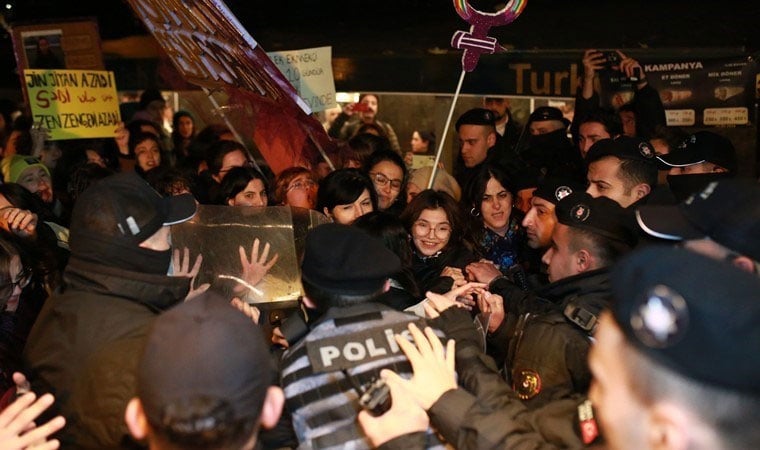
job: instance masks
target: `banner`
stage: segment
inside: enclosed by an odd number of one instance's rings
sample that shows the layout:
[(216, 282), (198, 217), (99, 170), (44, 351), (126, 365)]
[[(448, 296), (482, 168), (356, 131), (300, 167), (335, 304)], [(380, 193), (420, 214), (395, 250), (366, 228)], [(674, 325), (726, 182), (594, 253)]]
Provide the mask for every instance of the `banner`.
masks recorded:
[(332, 56), (331, 47), (319, 47), (292, 51), (268, 52), (267, 54), (282, 73), (298, 92), (300, 96), (313, 112), (319, 112), (336, 106), (335, 89), (332, 68)]
[[(642, 62), (649, 84), (657, 90), (666, 112), (667, 126), (724, 126), (749, 125), (754, 95), (754, 79), (757, 68), (755, 63), (749, 58), (726, 59), (722, 58), (714, 59), (700, 58), (684, 59), (680, 58), (654, 62)], [(619, 80), (620, 91), (631, 91), (630, 83), (626, 86), (625, 80)]]
[(120, 120), (119, 104), (113, 72), (103, 71), (63, 70), (44, 70), (28, 69), (23, 71), (24, 83), (32, 113), (33, 122), (50, 131), (52, 140), (112, 137)]
[(248, 128), (237, 129), (239, 133), (252, 136), (257, 148), (275, 174), (291, 166), (314, 167), (327, 158), (328, 153), (337, 155), (337, 146), (327, 135), (321, 124), (312, 114), (312, 108), (300, 97), (291, 84), (229, 9), (222, 0), (127, 0), (134, 11), (187, 81), (211, 91), (224, 90), (228, 95), (230, 106), (238, 106), (247, 117)]
[[(650, 85), (659, 92), (665, 108), (669, 125), (711, 126), (720, 125), (750, 125), (754, 118), (753, 106), (760, 81), (757, 77), (758, 67), (756, 60), (740, 52), (708, 53), (660, 50), (622, 49), (623, 53), (639, 61)], [(467, 74), (461, 92), (469, 95), (535, 97), (573, 99), (583, 75), (582, 51), (549, 50), (545, 51), (513, 51), (480, 57), (477, 70)], [(450, 93), (457, 82), (460, 66), (461, 54), (439, 55), (419, 58), (389, 57), (371, 55), (348, 58), (335, 58), (334, 73), (338, 91), (385, 92)], [(631, 81), (620, 79), (619, 72), (600, 75), (600, 82), (606, 83), (602, 95), (602, 104), (618, 106), (633, 96)], [(404, 71), (388, 71), (386, 67), (405, 67)]]

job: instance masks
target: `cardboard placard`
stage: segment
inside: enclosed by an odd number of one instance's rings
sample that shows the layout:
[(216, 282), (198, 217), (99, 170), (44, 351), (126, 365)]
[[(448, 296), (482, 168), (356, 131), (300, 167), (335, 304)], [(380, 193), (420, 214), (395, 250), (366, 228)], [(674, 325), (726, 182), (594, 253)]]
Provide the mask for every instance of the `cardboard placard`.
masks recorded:
[(332, 68), (331, 47), (319, 47), (290, 51), (270, 52), (266, 53), (282, 73), (290, 82), (313, 112), (318, 112), (337, 106)]
[(26, 89), (34, 123), (50, 131), (51, 139), (56, 140), (88, 138), (113, 137), (114, 131), (121, 120), (114, 76), (113, 72), (103, 71), (26, 69), (24, 73), (24, 85)]

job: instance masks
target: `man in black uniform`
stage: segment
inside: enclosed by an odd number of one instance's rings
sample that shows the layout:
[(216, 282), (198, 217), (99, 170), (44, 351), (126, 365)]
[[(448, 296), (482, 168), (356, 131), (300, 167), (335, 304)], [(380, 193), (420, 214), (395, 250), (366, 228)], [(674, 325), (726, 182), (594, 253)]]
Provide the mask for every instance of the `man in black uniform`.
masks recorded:
[[(312, 229), (307, 235), (302, 266), (303, 303), (307, 311), (308, 332), (300, 338), (289, 336), (289, 341), (294, 342), (284, 354), (281, 367), (281, 384), (285, 393), (287, 409), (292, 413), (294, 430), (301, 445), (307, 448), (370, 448), (370, 443), (356, 424), (356, 416), (360, 409), (358, 391), (363, 391), (378, 377), (381, 369), (390, 368), (402, 373), (411, 373), (409, 363), (392, 336), (407, 329), (407, 323), (418, 322), (419, 318), (392, 309), (374, 301), (390, 287), (389, 278), (401, 270), (399, 258), (379, 241), (358, 228), (336, 224), (325, 224)], [(430, 447), (440, 446), (440, 442), (430, 432), (427, 439)]]

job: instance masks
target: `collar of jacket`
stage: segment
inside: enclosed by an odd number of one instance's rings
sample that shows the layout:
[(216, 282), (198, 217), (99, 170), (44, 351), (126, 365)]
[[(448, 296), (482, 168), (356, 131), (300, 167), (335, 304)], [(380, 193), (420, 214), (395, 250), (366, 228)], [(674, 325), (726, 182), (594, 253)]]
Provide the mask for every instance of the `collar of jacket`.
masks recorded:
[(64, 272), (64, 279), (66, 283), (66, 290), (71, 289), (86, 291), (98, 294), (121, 298), (144, 305), (150, 309), (157, 312), (163, 311), (183, 301), (190, 289), (190, 278), (148, 274), (137, 272), (90, 263), (72, 256)]
[(573, 301), (577, 304), (599, 309), (607, 305), (611, 297), (611, 289), (608, 268), (602, 268), (569, 277), (547, 285), (537, 290), (536, 294), (540, 297), (544, 298), (564, 308), (567, 302)]

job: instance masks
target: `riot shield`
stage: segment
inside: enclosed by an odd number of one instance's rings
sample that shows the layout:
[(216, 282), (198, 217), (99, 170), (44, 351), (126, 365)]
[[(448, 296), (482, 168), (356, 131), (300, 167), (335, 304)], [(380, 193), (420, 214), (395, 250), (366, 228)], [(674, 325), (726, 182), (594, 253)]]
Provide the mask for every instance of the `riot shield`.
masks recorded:
[[(197, 214), (192, 220), (172, 227), (172, 247), (178, 249), (189, 248), (193, 260), (199, 253), (203, 255), (203, 263), (194, 285), (211, 282), (211, 288), (230, 298), (237, 296), (249, 303), (268, 309), (291, 306), (303, 294), (300, 279), (300, 265), (306, 234), (310, 228), (330, 221), (327, 217), (313, 210), (283, 206), (261, 208), (206, 205), (199, 205)], [(277, 253), (279, 259), (263, 278), (254, 285), (243, 275), (240, 251), (241, 245), (247, 257), (251, 258), (251, 251), (255, 238), (260, 240), (259, 255), (263, 252), (266, 242), (270, 244), (269, 260)]]

